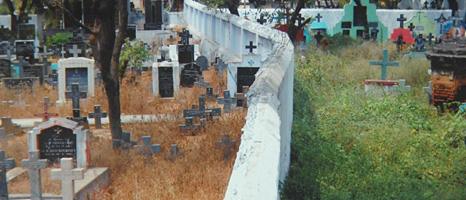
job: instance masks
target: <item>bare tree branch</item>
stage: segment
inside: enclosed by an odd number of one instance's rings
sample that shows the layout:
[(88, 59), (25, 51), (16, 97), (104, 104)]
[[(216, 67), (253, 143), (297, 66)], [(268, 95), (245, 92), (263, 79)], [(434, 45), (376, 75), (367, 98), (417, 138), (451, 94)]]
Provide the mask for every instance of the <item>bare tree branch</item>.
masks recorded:
[(54, 1), (48, 2), (50, 1), (44, 1), (44, 4), (48, 6), (49, 7), (57, 7), (62, 10), (63, 10), (66, 15), (70, 17), (73, 22), (74, 23), (78, 25), (78, 26), (82, 28), (87, 32), (94, 35), (97, 33), (91, 29), (91, 28), (87, 26), (82, 22), (79, 19), (75, 18), (71, 11), (64, 7), (60, 2)]

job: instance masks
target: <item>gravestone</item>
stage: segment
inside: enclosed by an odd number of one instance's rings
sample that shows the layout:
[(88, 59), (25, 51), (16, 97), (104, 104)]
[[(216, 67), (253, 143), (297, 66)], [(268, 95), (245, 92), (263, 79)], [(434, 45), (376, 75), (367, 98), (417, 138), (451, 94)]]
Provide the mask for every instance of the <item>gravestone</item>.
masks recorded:
[(18, 31), (18, 35), (17, 39), (22, 40), (33, 40), (37, 37), (36, 36), (35, 24), (30, 24), (23, 23), (16, 25), (18, 26), (17, 31)]
[(180, 76), (180, 85), (184, 87), (192, 87), (194, 86), (194, 82), (196, 82), (197, 78), (202, 75), (202, 72), (200, 68), (197, 64), (193, 63), (190, 63), (182, 65), (182, 68)]
[(143, 136), (142, 135), (141, 140), (144, 143), (141, 145), (137, 145), (136, 148), (138, 148), (140, 153), (146, 157), (150, 157), (155, 154), (158, 153), (160, 153), (161, 149), (161, 145), (159, 144), (152, 144), (152, 137), (150, 136)]
[(395, 67), (399, 66), (399, 63), (397, 62), (389, 61), (388, 49), (384, 49), (383, 52), (383, 56), (382, 61), (370, 61), (369, 64), (372, 65), (380, 65), (381, 67), (381, 80), (386, 80), (387, 76), (387, 71), (389, 66), (391, 66)]
[(65, 91), (71, 91), (71, 87), (72, 83), (79, 83), (79, 87), (81, 91), (85, 91), (87, 93), (87, 97), (91, 97), (94, 96), (95, 90), (95, 71), (94, 60), (80, 57), (78, 58), (70, 58), (60, 59), (58, 62), (58, 103), (63, 104), (66, 98)]
[(94, 118), (95, 120), (95, 128), (97, 129), (101, 129), (102, 127), (101, 118), (103, 118), (107, 117), (107, 113), (103, 112), (102, 113), (101, 106), (99, 105), (95, 105), (94, 107), (94, 111), (93, 113), (89, 113), (88, 117), (90, 118)]
[(61, 195), (63, 199), (64, 200), (73, 200), (74, 198), (75, 190), (74, 192), (75, 184), (75, 180), (80, 180), (84, 178), (84, 168), (74, 168), (73, 159), (71, 158), (61, 158), (60, 161), (60, 169), (52, 169), (51, 172), (51, 179), (54, 180), (60, 180), (61, 182)]
[(39, 152), (37, 151), (31, 151), (33, 152), (29, 152), (29, 158), (27, 159), (23, 159), (22, 162), (22, 167), (27, 169), (29, 178), (31, 194), (31, 200), (42, 200), (42, 196), (41, 185), (42, 185), (41, 178), (40, 169), (46, 168), (47, 166), (47, 160), (45, 159), (39, 159)]
[(72, 111), (73, 115), (71, 119), (74, 121), (79, 122), (85, 122), (87, 125), (87, 120), (86, 118), (82, 118), (80, 114), (80, 100), (81, 98), (85, 98), (87, 93), (85, 92), (81, 92), (79, 88), (79, 84), (77, 83), (72, 83), (71, 91), (66, 93), (67, 98), (71, 98), (72, 100)]
[(208, 70), (209, 66), (209, 64), (208, 59), (204, 56), (199, 56), (196, 60), (196, 64), (200, 67), (201, 71), (203, 71)]
[(162, 17), (163, 7), (163, 2), (160, 0), (144, 0), (145, 16), (145, 20), (144, 29), (147, 30), (161, 30), (163, 21)]
[(71, 56), (75, 58), (77, 57), (80, 57), (80, 54), (82, 57), (82, 51), (83, 53), (82, 49), (78, 48), (78, 45), (77, 44), (73, 44), (72, 47), (73, 48), (68, 49), (69, 54), (73, 55)]
[(191, 63), (194, 62), (194, 45), (179, 45), (177, 46), (178, 54), (178, 62), (181, 64)]
[(358, 38), (362, 38), (366, 35), (370, 35), (368, 26), (370, 23), (377, 24), (377, 29), (380, 31), (377, 37), (377, 41), (386, 41), (388, 37), (388, 33), (387, 28), (379, 19), (376, 13), (376, 5), (369, 2), (369, 0), (352, 0), (344, 6), (344, 15), (341, 20), (341, 21), (337, 23), (333, 29), (334, 34), (340, 33), (351, 37), (355, 39)]
[(16, 55), (18, 57), (22, 57), (30, 59), (34, 58), (34, 51), (35, 47), (34, 44), (34, 40), (17, 40), (15, 41)]
[(217, 101), (219, 104), (223, 104), (224, 105), (223, 110), (225, 113), (229, 113), (231, 110), (231, 106), (236, 106), (237, 102), (237, 99), (235, 97), (231, 97), (230, 92), (231, 91), (225, 90), (223, 94), (225, 96), (222, 98), (218, 98)]
[(312, 33), (317, 34), (315, 33), (320, 32), (322, 34), (327, 33), (328, 26), (327, 25), (324, 21), (320, 20), (322, 19), (322, 16), (318, 13), (315, 18), (317, 19), (315, 20), (311, 23), (310, 28), (312, 32)]
[(183, 110), (183, 116), (184, 118), (189, 117), (198, 117), (201, 119), (205, 119), (205, 118), (209, 119), (209, 120), (219, 116), (221, 115), (221, 109), (219, 108), (206, 108), (206, 98), (204, 95), (200, 95), (202, 96), (199, 96), (199, 105), (197, 106), (193, 106), (193, 108), (191, 109)]
[(46, 159), (50, 162), (58, 162), (59, 159), (64, 158), (75, 158), (78, 167), (86, 168), (89, 157), (87, 149), (88, 146), (87, 141), (87, 131), (75, 121), (62, 118), (55, 118), (45, 122), (44, 122), (35, 127), (29, 132), (28, 143), (29, 152), (39, 150), (39, 157), (42, 159)]
[(9, 158), (6, 157), (6, 153), (2, 150), (0, 150), (0, 199), (5, 200), (3, 199), (8, 200), (8, 186), (6, 174), (8, 169), (11, 169), (15, 167), (15, 162), (13, 159)]
[(194, 117), (185, 117), (185, 123), (181, 125), (179, 125), (180, 130), (183, 132), (185, 132), (189, 130), (190, 131), (195, 131), (199, 129), (202, 125), (200, 124), (194, 124)]
[(164, 98), (169, 98), (174, 97), (178, 94), (180, 85), (180, 67), (178, 62), (170, 62), (164, 61), (162, 62), (157, 62), (153, 64), (152, 69), (152, 92), (154, 96), (158, 96)]
[(261, 56), (258, 54), (251, 53), (242, 55), (242, 63), (232, 63), (228, 68), (228, 74), (227, 79), (228, 89), (237, 93), (242, 93), (243, 86), (251, 86), (255, 80), (256, 76), (255, 76), (262, 64), (261, 60)]
[(170, 154), (169, 158), (172, 160), (179, 156), (181, 154), (180, 149), (179, 149), (177, 144), (171, 144), (170, 149)]

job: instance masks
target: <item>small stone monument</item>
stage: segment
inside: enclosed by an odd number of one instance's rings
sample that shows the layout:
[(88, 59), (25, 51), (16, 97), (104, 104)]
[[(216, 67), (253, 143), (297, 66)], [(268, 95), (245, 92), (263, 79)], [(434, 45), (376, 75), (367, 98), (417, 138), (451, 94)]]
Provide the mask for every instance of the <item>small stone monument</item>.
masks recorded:
[(94, 65), (95, 61), (91, 59), (81, 57), (75, 58), (70, 58), (60, 59), (58, 62), (58, 103), (64, 103), (66, 98), (65, 92), (71, 90), (71, 85), (74, 83), (79, 83), (79, 87), (81, 90), (86, 92), (88, 97), (94, 96), (95, 92), (95, 67)]
[(154, 96), (158, 96), (164, 98), (169, 98), (174, 97), (178, 94), (180, 86), (180, 67), (177, 61), (168, 62), (167, 60), (162, 62), (157, 62), (153, 64), (152, 69), (152, 92)]
[(51, 172), (51, 178), (54, 180), (60, 180), (61, 182), (61, 193), (63, 200), (73, 200), (74, 198), (74, 190), (75, 180), (80, 180), (84, 178), (84, 169), (82, 168), (76, 168), (76, 170), (73, 166), (73, 159), (71, 158), (61, 158), (60, 161), (60, 169), (52, 169)]
[(103, 118), (107, 117), (107, 113), (103, 112), (102, 113), (101, 106), (99, 105), (95, 105), (94, 107), (94, 111), (93, 113), (89, 113), (88, 117), (90, 118), (94, 118), (95, 120), (95, 128), (97, 129), (101, 129), (102, 127), (101, 118)]

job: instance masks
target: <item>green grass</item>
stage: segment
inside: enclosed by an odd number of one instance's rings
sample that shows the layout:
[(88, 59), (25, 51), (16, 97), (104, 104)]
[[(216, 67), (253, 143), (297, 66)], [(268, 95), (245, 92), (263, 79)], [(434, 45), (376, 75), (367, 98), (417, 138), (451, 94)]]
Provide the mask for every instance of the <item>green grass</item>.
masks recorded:
[(430, 63), (426, 60), (408, 60), (393, 54), (392, 59), (399, 59), (401, 67), (389, 70), (389, 78), (397, 79), (403, 78), (413, 87), (411, 92), (400, 96), (371, 97), (364, 94), (363, 79), (380, 77), (380, 68), (368, 66), (368, 60), (381, 59), (381, 48), (372, 44), (360, 44), (339, 49), (331, 54), (315, 50), (297, 63), (294, 93), (295, 97), (292, 151), (292, 161), (288, 177), (282, 188), (282, 199), (459, 199), (466, 199), (466, 122), (464, 114), (446, 114), (438, 115), (436, 110), (428, 104), (427, 98), (422, 89), (430, 78), (426, 72)]

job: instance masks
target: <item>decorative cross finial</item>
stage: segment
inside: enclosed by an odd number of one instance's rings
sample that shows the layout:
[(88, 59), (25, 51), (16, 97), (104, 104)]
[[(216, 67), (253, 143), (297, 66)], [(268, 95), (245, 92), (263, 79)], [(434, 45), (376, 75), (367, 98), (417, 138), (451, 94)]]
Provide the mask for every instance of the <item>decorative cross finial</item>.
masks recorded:
[(410, 23), (410, 25), (408, 27), (411, 32), (413, 32), (413, 30), (414, 30), (416, 26), (412, 23)]
[(404, 28), (404, 21), (408, 20), (404, 17), (404, 14), (400, 14), (400, 16), (401, 17), (397, 18), (397, 21), (401, 22), (400, 23), (400, 28)]
[(318, 13), (316, 17), (318, 23), (319, 22), (322, 20), (320, 19), (324, 17), (319, 14), (321, 13)]
[(249, 49), (249, 53), (253, 53), (253, 49), (256, 49), (258, 47), (254, 45), (253, 46), (253, 41), (251, 41), (250, 40), (249, 45), (245, 46), (247, 50), (248, 49)]
[(28, 173), (30, 182), (31, 194), (31, 200), (42, 200), (41, 181), (40, 169), (46, 168), (47, 166), (47, 160), (45, 159), (39, 159), (39, 151), (36, 150), (34, 151), (29, 152), (29, 158), (27, 159), (23, 159), (22, 162), (22, 167), (28, 169)]
[(262, 25), (263, 24), (267, 21), (264, 17), (265, 16), (261, 14), (259, 19), (255, 20)]
[(74, 57), (78, 57), (80, 53), (81, 55), (82, 51), (82, 50), (78, 48), (78, 45), (74, 44), (72, 46), (73, 48), (68, 50), (69, 53), (74, 55), (72, 56)]
[(74, 188), (75, 180), (80, 180), (84, 178), (84, 169), (82, 168), (78, 168), (74, 169), (73, 164), (73, 159), (71, 158), (61, 158), (60, 163), (60, 169), (52, 169), (51, 172), (51, 179), (56, 180), (61, 180), (61, 193), (63, 200), (73, 200), (74, 198)]
[(99, 105), (95, 105), (94, 107), (94, 111), (93, 113), (89, 113), (88, 117), (91, 118), (95, 118), (95, 127), (96, 129), (100, 129), (102, 128), (101, 119), (107, 117), (107, 113), (103, 112), (102, 113), (101, 106)]
[(427, 1), (424, 2), (424, 7), (422, 8), (427, 9), (428, 9), (429, 2)]
[(393, 67), (399, 66), (399, 63), (397, 62), (390, 62), (389, 59), (388, 51), (389, 50), (385, 49), (383, 51), (383, 57), (382, 61), (370, 61), (369, 64), (372, 65), (380, 65), (381, 67), (381, 80), (386, 80), (387, 76), (387, 70), (389, 66), (395, 66)]
[(303, 18), (301, 14), (298, 14), (297, 18), (298, 22), (298, 26), (301, 26), (303, 21), (305, 20), (304, 16)]
[(224, 97), (222, 98), (218, 98), (217, 101), (219, 104), (223, 104), (224, 106), (223, 110), (224, 110), (225, 114), (226, 113), (230, 112), (231, 108), (231, 106), (236, 106), (237, 102), (237, 99), (233, 97), (230, 96), (230, 91), (226, 90), (224, 92)]
[(15, 167), (15, 162), (14, 160), (10, 158), (6, 158), (5, 152), (2, 150), (0, 150), (0, 199), (8, 199), (8, 186), (6, 174), (7, 170)]

